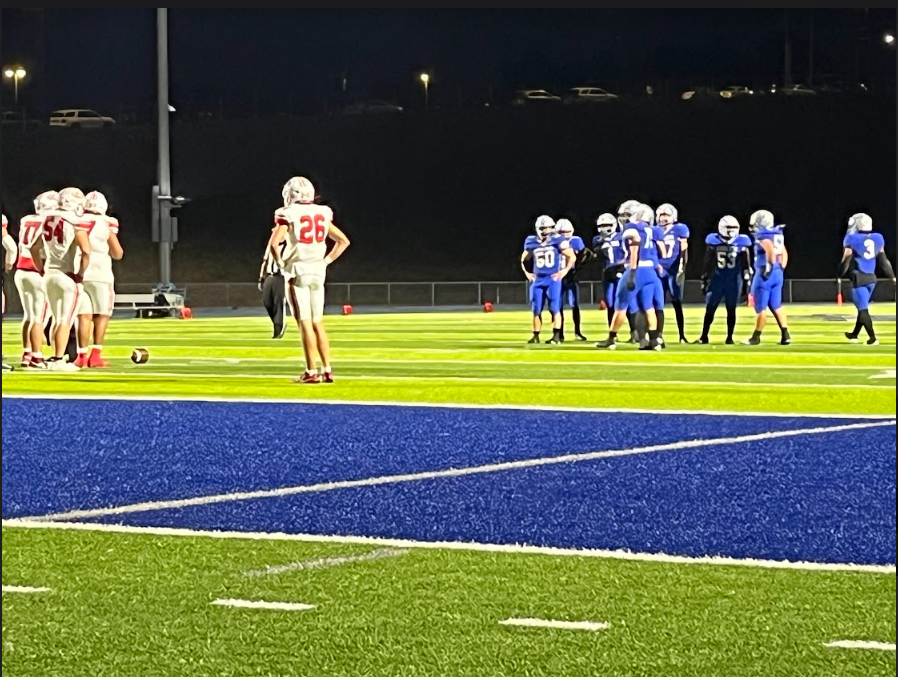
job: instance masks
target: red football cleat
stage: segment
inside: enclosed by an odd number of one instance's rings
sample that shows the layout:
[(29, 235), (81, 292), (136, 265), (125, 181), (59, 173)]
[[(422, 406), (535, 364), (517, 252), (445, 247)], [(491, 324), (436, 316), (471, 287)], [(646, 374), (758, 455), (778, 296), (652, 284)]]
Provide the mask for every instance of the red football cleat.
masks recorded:
[(331, 371), (326, 371), (321, 374), (321, 381), (325, 383), (334, 383), (333, 372)]
[(91, 368), (106, 368), (110, 366), (110, 364), (104, 360), (103, 360), (101, 356), (92, 354), (88, 360), (88, 366)]
[(80, 368), (86, 368), (89, 366), (87, 353), (80, 353), (74, 362), (74, 366)]
[(318, 373), (311, 374), (304, 372), (301, 376), (293, 379), (293, 382), (306, 384), (309, 383), (320, 383), (321, 381), (320, 377)]

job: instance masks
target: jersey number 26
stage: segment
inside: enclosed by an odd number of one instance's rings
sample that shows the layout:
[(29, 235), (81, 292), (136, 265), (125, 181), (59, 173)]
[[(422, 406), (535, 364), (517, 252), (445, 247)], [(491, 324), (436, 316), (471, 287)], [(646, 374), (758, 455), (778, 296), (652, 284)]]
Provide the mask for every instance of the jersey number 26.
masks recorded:
[(326, 233), (325, 235), (324, 216), (319, 213), (313, 216), (303, 215), (299, 220), (302, 225), (300, 229), (298, 238), (299, 242), (304, 244), (321, 243), (325, 241)]

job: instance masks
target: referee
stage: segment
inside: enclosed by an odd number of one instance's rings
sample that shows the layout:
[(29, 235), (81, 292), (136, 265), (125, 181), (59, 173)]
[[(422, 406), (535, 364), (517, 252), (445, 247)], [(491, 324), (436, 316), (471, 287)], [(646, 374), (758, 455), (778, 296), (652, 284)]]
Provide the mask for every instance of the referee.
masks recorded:
[[(270, 249), (266, 247), (259, 274), (258, 288), (262, 293), (263, 304), (273, 324), (273, 333), (272, 338), (279, 339), (284, 335), (286, 330), (285, 317), (285, 309), (287, 304), (285, 289), (285, 275), (272, 256)], [(280, 244), (282, 261), (286, 252), (287, 243), (285, 241)]]

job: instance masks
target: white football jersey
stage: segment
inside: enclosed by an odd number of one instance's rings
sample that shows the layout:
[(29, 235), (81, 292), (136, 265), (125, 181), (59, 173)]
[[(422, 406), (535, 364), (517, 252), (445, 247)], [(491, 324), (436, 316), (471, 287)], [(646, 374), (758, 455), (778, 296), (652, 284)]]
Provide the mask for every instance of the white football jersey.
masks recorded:
[(54, 210), (46, 214), (43, 226), (43, 238), (47, 259), (45, 267), (46, 272), (56, 271), (72, 275), (75, 271), (75, 264), (80, 250), (75, 242), (75, 230), (87, 230), (85, 226), (81, 225), (82, 218), (70, 211)]
[(18, 258), (16, 264), (16, 269), (43, 272), (40, 266), (34, 261), (34, 252), (42, 250), (44, 246), (43, 233), (44, 215), (31, 214), (23, 217), (20, 221), (18, 244)]
[(287, 250), (289, 258), (284, 262), (288, 266), (299, 263), (318, 263), (324, 260), (327, 250), (327, 239), (329, 228), (333, 218), (333, 211), (328, 207), (323, 205), (294, 203), (290, 206), (278, 209), (275, 213), (275, 224), (288, 226), (286, 239), (288, 244)]
[(112, 259), (109, 253), (109, 246), (108, 241), (111, 233), (117, 234), (119, 230), (118, 220), (113, 217), (97, 214), (85, 213), (79, 224), (88, 230), (91, 254), (87, 270), (84, 275), (84, 281), (115, 282), (112, 268)]

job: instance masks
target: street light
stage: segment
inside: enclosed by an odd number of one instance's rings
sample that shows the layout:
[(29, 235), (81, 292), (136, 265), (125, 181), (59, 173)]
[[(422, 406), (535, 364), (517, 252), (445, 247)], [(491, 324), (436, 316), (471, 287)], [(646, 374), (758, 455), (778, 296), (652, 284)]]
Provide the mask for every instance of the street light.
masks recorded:
[(18, 86), (19, 80), (23, 79), (27, 74), (25, 69), (20, 66), (16, 66), (12, 67), (7, 67), (4, 71), (4, 76), (14, 80), (15, 102), (17, 105), (18, 97)]
[(428, 88), (430, 77), (428, 73), (425, 72), (420, 74), (420, 79), (423, 84), (424, 88), (425, 98), (425, 110), (427, 110), (429, 106)]
[(894, 34), (890, 33), (886, 33), (883, 37), (884, 43), (889, 46), (894, 46), (895, 42), (895, 38)]

